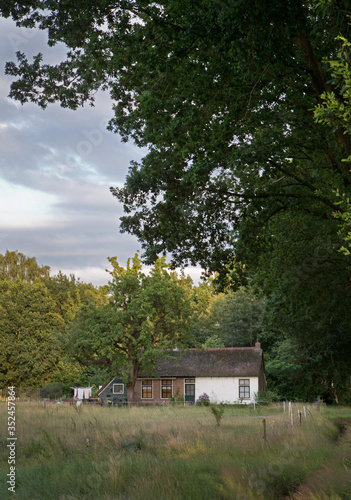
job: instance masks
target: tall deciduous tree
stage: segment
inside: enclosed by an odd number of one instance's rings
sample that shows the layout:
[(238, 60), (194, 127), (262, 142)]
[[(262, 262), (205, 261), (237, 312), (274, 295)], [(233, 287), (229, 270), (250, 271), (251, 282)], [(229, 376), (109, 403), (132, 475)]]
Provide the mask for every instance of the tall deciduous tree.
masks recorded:
[(208, 339), (218, 339), (227, 347), (253, 346), (257, 338), (260, 338), (264, 327), (264, 307), (265, 303), (264, 299), (257, 297), (250, 288), (241, 288), (235, 292), (223, 293), (211, 297), (207, 309), (196, 316), (196, 321), (194, 325), (194, 333), (198, 341), (205, 344)]
[[(6, 251), (5, 255), (0, 255), (0, 282), (1, 338), (2, 355), (0, 385), (12, 381), (17, 384), (36, 387), (45, 383), (49, 380), (62, 382), (66, 386), (80, 379), (84, 374), (81, 366), (69, 360), (63, 351), (63, 346), (58, 333), (71, 322), (80, 306), (87, 303), (103, 304), (108, 300), (103, 290), (95, 289), (93, 285), (82, 283), (72, 275), (68, 277), (61, 272), (54, 276), (50, 276), (50, 266), (39, 266), (35, 257), (28, 257), (17, 251)], [(89, 379), (93, 378), (90, 372)]]
[(191, 339), (190, 325), (191, 321), (191, 305), (189, 299), (189, 283), (182, 278), (178, 278), (176, 274), (168, 272), (164, 258), (159, 258), (148, 276), (143, 273), (140, 259), (136, 253), (132, 260), (128, 260), (126, 269), (120, 266), (116, 258), (108, 259), (113, 267), (111, 274), (113, 279), (110, 285), (111, 298), (107, 305), (98, 306), (91, 304), (83, 307), (77, 315), (70, 328), (69, 350), (74, 358), (84, 365), (89, 366), (96, 364), (109, 368), (110, 373), (119, 374), (126, 382), (132, 395), (135, 383), (141, 370), (147, 368), (151, 369), (156, 356), (176, 346), (190, 345)]
[(57, 312), (55, 305), (43, 284), (39, 282), (32, 284), (17, 280), (0, 280), (0, 338), (1, 342), (0, 357), (0, 386), (4, 387), (10, 385), (26, 387), (39, 387), (52, 380), (52, 374), (56, 370), (62, 351), (59, 345), (55, 340), (58, 332), (63, 326), (63, 320)]
[(20, 252), (7, 250), (4, 255), (0, 254), (0, 279), (11, 280), (20, 280), (27, 283), (32, 283), (37, 279), (47, 278), (49, 276), (50, 266), (40, 266), (37, 262), (35, 257), (27, 257)]
[(31, 0), (24, 4), (9, 0), (1, 4), (1, 15), (13, 17), (20, 25), (48, 30), (49, 45), (64, 41), (69, 49), (66, 60), (55, 66), (44, 64), (40, 54), (30, 63), (22, 52), (18, 54), (18, 64), (8, 63), (6, 73), (19, 78), (12, 86), (10, 95), (23, 103), (30, 100), (44, 108), (53, 101), (74, 109), (86, 102), (93, 103), (97, 89), (108, 89), (115, 104), (111, 128), (120, 132), (125, 140), (132, 137), (139, 146), (148, 146), (149, 152), (140, 164), (132, 164), (125, 188), (112, 190), (124, 204), (127, 215), (122, 218), (122, 228), (137, 235), (143, 244), (150, 263), (163, 249), (171, 252), (175, 263), (193, 261), (214, 268), (228, 260), (239, 247), (247, 250), (267, 228), (267, 223), (282, 214), (297, 211), (312, 213), (320, 220), (336, 209), (335, 186), (347, 194), (350, 190), (351, 175), (348, 167), (341, 160), (351, 154), (350, 135), (342, 122), (333, 131), (329, 126), (314, 122), (313, 111), (326, 91), (331, 91), (340, 100), (340, 91), (331, 77), (327, 61), (337, 53), (339, 46), (336, 36), (340, 34), (347, 38), (351, 31), (348, 22), (350, 7), (348, 0), (296, 0), (268, 2), (230, 0), (226, 2), (175, 0), (157, 3), (146, 0), (97, 2), (90, 0), (71, 2)]
[(87, 284), (82, 282), (73, 275), (67, 276), (60, 271), (57, 275), (47, 277), (43, 281), (51, 297), (56, 302), (57, 310), (67, 324), (73, 319), (79, 306), (87, 303), (94, 302), (98, 304), (108, 301), (104, 290), (95, 288), (92, 284)]

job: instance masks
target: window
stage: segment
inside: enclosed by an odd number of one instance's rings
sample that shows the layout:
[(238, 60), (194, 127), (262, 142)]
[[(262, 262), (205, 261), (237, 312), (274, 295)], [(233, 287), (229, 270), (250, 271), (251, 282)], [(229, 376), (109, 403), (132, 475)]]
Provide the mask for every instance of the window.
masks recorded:
[(248, 379), (239, 379), (239, 398), (246, 399), (250, 399), (250, 380)]
[(113, 384), (113, 394), (124, 394), (124, 384)]
[(142, 381), (142, 398), (145, 399), (152, 399), (152, 380), (150, 379), (145, 379), (143, 380)]
[(161, 380), (161, 398), (163, 399), (172, 397), (172, 380), (170, 379), (163, 379), (165, 380)]

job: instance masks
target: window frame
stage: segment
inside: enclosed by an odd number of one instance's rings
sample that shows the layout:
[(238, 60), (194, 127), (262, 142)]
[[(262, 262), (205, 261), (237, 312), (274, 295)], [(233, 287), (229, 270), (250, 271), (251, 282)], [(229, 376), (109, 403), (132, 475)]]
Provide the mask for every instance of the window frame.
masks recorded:
[[(251, 399), (250, 392), (250, 379), (239, 379), (239, 399)], [(241, 395), (241, 390), (243, 390), (244, 394), (244, 396)], [(248, 396), (246, 395), (247, 391), (248, 389)]]
[[(113, 394), (122, 395), (124, 394), (124, 388), (125, 390), (124, 383), (114, 383), (112, 388), (112, 392)], [(120, 391), (116, 392), (115, 390), (115, 386), (120, 386), (122, 387), (122, 391)]]
[[(161, 379), (160, 388), (160, 398), (163, 399), (169, 399), (173, 397), (173, 380), (171, 379)], [(163, 388), (165, 387), (170, 387), (171, 392), (170, 394), (172, 395), (165, 397), (163, 395)], [(171, 383), (165, 384), (166, 381)]]
[[(142, 379), (141, 382), (141, 399), (146, 399), (150, 400), (153, 399), (153, 380), (151, 379)], [(150, 398), (148, 395), (147, 397), (143, 396), (144, 389), (149, 391), (151, 388), (151, 394)], [(147, 384), (145, 382), (151, 382)]]

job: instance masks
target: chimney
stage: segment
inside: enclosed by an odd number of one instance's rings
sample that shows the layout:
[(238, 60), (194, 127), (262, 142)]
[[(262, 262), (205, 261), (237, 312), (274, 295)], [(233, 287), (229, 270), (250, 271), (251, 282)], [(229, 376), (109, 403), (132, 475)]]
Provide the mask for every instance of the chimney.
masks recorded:
[(261, 345), (258, 339), (257, 339), (255, 344), (255, 348), (257, 349), (261, 349)]

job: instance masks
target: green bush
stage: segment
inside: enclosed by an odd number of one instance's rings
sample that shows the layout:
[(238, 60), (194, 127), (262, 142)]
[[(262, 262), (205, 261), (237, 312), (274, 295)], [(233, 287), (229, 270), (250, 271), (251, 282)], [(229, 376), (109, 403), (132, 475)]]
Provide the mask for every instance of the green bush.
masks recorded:
[(276, 392), (272, 390), (269, 390), (265, 391), (260, 391), (255, 394), (255, 400), (256, 402), (268, 404), (273, 402), (277, 402), (282, 400), (281, 396)]
[(57, 399), (61, 399), (63, 395), (63, 389), (62, 384), (58, 382), (54, 382), (54, 383), (47, 384), (47, 385), (40, 389), (40, 397), (43, 398)]

